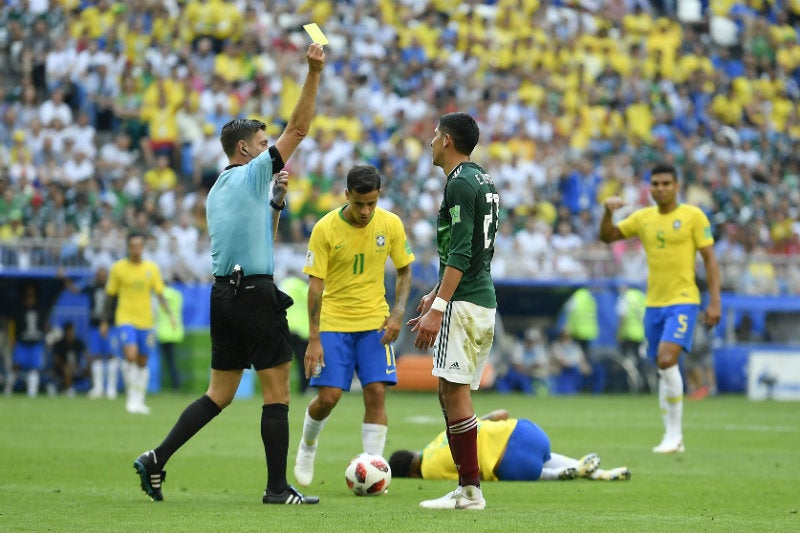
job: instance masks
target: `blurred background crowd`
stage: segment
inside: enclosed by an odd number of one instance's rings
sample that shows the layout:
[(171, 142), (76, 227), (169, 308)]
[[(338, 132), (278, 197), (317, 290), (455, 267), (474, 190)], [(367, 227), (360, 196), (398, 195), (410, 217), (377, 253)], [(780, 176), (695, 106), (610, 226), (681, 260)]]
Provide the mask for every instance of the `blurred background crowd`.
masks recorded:
[(496, 277), (534, 279), (615, 277), (639, 283), (647, 276), (644, 256), (636, 242), (604, 246), (596, 237), (604, 199), (613, 194), (624, 197), (632, 209), (648, 204), (648, 167), (657, 160), (673, 161), (681, 171), (684, 201), (701, 206), (712, 220), (726, 289), (749, 294), (800, 294), (800, 267), (795, 259), (800, 247), (800, 40), (800, 2), (786, 0), (502, 0), (452, 2), (447, 0), (195, 0), (6, 0), (0, 12), (0, 269), (32, 269), (40, 266), (99, 267), (124, 255), (124, 234), (133, 228), (149, 235), (147, 256), (159, 263), (167, 279), (207, 282), (210, 272), (204, 198), (226, 160), (217, 139), (222, 124), (242, 115), (266, 121), (272, 139), (281, 131), (305, 73), (306, 23), (316, 21), (331, 40), (313, 130), (288, 164), (292, 179), (288, 210), (283, 211), (276, 274), (301, 263), (312, 225), (322, 214), (342, 204), (344, 175), (353, 164), (374, 164), (385, 177), (381, 205), (401, 215), (418, 256), (417, 276), (435, 278), (434, 223), (443, 187), (440, 170), (432, 167), (427, 146), (440, 114), (458, 109), (477, 118), (483, 135), (475, 158), (493, 175), (501, 193), (503, 213), (494, 266)]

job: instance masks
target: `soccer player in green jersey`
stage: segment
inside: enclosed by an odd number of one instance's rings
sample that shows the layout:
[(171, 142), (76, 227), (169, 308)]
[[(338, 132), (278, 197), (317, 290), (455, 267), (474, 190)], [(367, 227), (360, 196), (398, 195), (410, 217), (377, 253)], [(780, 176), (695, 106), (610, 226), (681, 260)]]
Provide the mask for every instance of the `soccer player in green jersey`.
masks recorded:
[(705, 313), (705, 323), (710, 329), (719, 322), (721, 314), (720, 289), (720, 277), (709, 220), (699, 208), (678, 202), (679, 184), (675, 167), (669, 164), (659, 163), (651, 170), (650, 193), (656, 205), (635, 211), (615, 226), (612, 221), (612, 214), (626, 203), (619, 197), (607, 198), (599, 233), (600, 239), (607, 243), (636, 236), (640, 238), (646, 253), (649, 272), (648, 276), (644, 322), (648, 356), (656, 358), (659, 376), (659, 402), (665, 427), (665, 433), (660, 444), (653, 448), (654, 453), (672, 453), (685, 451), (682, 430), (683, 382), (678, 365), (681, 352), (690, 350), (701, 299), (695, 278), (695, 259), (699, 251), (704, 263), (710, 296)]
[(471, 398), (471, 390), (477, 390), (492, 343), (495, 322), (496, 298), (490, 268), (498, 224), (499, 196), (491, 177), (483, 168), (471, 161), (470, 156), (479, 139), (479, 127), (472, 117), (464, 113), (450, 113), (441, 117), (431, 142), (433, 164), (442, 168), (445, 175), (444, 195), (437, 222), (437, 241), (440, 260), (440, 280), (436, 287), (421, 299), (417, 311), (421, 314), (407, 322), (416, 333), (415, 346), (423, 350), (434, 347), (433, 375), (439, 380), (439, 400), (444, 416), (449, 446), (458, 471), (459, 487), (440, 498), (421, 502), (421, 507), (435, 509), (484, 509), (486, 504), (480, 486), (480, 476), (477, 451), (477, 420)]

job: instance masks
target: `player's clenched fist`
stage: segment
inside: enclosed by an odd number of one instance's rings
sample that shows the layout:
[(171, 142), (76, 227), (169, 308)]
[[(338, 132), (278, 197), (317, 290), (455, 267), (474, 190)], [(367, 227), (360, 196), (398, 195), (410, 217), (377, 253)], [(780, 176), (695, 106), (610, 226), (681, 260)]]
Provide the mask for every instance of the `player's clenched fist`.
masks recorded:
[(606, 199), (605, 203), (605, 207), (609, 212), (613, 212), (618, 209), (626, 205), (626, 203), (621, 197), (613, 196)]

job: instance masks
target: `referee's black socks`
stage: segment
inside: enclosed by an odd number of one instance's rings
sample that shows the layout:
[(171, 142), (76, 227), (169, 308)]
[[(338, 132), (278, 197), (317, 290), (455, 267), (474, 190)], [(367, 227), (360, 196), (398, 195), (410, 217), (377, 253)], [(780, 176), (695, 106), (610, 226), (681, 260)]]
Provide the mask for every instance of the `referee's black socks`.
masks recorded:
[(161, 464), (165, 464), (174, 453), (203, 427), (222, 411), (207, 395), (203, 395), (186, 407), (162, 443), (154, 450)]
[(268, 474), (267, 489), (274, 493), (282, 493), (288, 486), (286, 474), (289, 439), (288, 405), (280, 403), (275, 403), (262, 406), (261, 427), (261, 434), (265, 452)]

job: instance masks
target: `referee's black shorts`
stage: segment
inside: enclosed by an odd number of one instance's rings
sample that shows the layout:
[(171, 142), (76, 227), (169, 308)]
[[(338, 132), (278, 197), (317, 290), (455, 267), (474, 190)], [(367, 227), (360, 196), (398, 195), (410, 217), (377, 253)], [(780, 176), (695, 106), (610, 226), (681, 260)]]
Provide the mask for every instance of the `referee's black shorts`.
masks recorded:
[(217, 370), (230, 370), (245, 369), (251, 366), (256, 370), (275, 367), (292, 359), (291, 339), (286, 316), (286, 309), (292, 305), (292, 299), (276, 287), (270, 275), (244, 276), (235, 295), (234, 286), (225, 278), (218, 278), (211, 288), (210, 319), (212, 350), (211, 368)]

